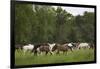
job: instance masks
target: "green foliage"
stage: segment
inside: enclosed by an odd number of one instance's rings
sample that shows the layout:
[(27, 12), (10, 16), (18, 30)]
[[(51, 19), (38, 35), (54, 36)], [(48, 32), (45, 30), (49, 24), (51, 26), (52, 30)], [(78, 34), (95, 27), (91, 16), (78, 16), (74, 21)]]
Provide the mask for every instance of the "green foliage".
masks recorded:
[(77, 33), (79, 40), (79, 41), (84, 42), (94, 42), (94, 33), (95, 35), (94, 31), (95, 33), (94, 28), (94, 22), (95, 24), (94, 20), (95, 18), (94, 17), (94, 13), (89, 12), (85, 12), (83, 16), (78, 15), (77, 17), (76, 15), (75, 23), (77, 27), (76, 31), (77, 29), (78, 32)]
[(85, 12), (84, 15), (80, 16), (81, 15), (75, 16), (74, 16), (66, 11), (67, 10), (63, 10), (61, 7), (57, 7), (57, 9), (53, 8), (55, 7), (44, 5), (38, 5), (26, 4), (28, 5), (24, 4), (16, 4), (15, 9), (16, 12), (15, 13), (15, 42), (16, 44), (20, 44), (35, 43), (52, 42), (75, 42), (79, 41), (84, 42), (93, 42), (94, 40), (94, 13), (92, 12)]

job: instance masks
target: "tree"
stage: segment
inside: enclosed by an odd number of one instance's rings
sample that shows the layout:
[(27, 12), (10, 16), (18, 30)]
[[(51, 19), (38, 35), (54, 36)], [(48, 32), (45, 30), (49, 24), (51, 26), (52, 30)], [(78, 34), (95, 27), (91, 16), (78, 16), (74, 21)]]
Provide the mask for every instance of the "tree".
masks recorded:
[(40, 43), (51, 42), (49, 43), (56, 42), (60, 42), (58, 43), (67, 42), (79, 42), (77, 41), (84, 42), (94, 42), (94, 31), (95, 33), (94, 27), (95, 29), (94, 24), (94, 15), (96, 15), (92, 12), (84, 12), (84, 15), (80, 15), (74, 16), (65, 10), (61, 7), (57, 7), (57, 9), (56, 9), (52, 6), (39, 5), (25, 4), (16, 4), (15, 11), (16, 11), (15, 14), (16, 18), (15, 16), (15, 30), (14, 28), (15, 32), (14, 31), (15, 35), (15, 44), (21, 44), (36, 43)]

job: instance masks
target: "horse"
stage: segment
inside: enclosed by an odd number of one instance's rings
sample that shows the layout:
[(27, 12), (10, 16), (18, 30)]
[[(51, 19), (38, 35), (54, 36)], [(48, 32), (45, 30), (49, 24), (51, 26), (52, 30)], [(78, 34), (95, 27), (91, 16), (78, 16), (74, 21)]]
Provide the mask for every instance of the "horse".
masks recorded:
[(68, 47), (69, 47), (73, 50), (77, 49), (79, 44), (81, 43), (77, 42), (79, 43), (75, 43), (71, 42), (72, 43), (68, 43)]
[(57, 49), (57, 54), (59, 54), (61, 50), (64, 54), (66, 51), (66, 54), (69, 48), (72, 52), (72, 49), (68, 47), (68, 44), (56, 44), (52, 49), (52, 51), (56, 51)]
[(29, 45), (24, 45), (23, 48), (24, 55), (26, 51), (32, 51), (34, 47), (34, 45), (32, 44), (27, 44)]
[(35, 56), (36, 55), (39, 53), (45, 52), (46, 56), (49, 52), (52, 54), (50, 51), (50, 47), (49, 44), (45, 43), (41, 43), (43, 44), (39, 44), (35, 45), (33, 50), (31, 51), (34, 52)]
[(15, 51), (22, 50), (23, 48), (24, 47), (20, 44), (16, 44), (18, 45), (15, 45)]
[(94, 43), (89, 43), (90, 47), (90, 49), (94, 49), (95, 48)]
[(40, 52), (39, 50), (39, 46), (40, 48), (41, 44), (35, 44), (34, 47), (31, 52), (35, 54), (33, 55), (37, 55), (38, 52)]
[(83, 49), (87, 48), (91, 48), (90, 47), (89, 43), (79, 43), (77, 46), (78, 49), (85, 48)]
[(72, 43), (68, 43), (68, 47), (72, 50), (77, 46), (75, 44), (71, 42)]
[(52, 54), (50, 51), (50, 47), (48, 46), (40, 46), (37, 50), (39, 51), (37, 52), (43, 53), (41, 52), (45, 52), (46, 56), (49, 52)]

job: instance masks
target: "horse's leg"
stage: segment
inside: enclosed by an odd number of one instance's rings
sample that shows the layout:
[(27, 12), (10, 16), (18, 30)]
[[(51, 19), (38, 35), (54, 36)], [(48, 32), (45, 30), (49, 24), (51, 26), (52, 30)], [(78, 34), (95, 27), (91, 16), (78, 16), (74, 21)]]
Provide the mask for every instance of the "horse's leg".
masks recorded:
[(32, 56), (33, 53), (31, 49), (30, 53)]
[(92, 46), (91, 49), (94, 49), (96, 47)]
[(22, 56), (21, 55), (21, 54), (19, 50), (20, 49), (16, 49), (16, 53), (18, 53), (18, 55)]
[(86, 47), (86, 46), (82, 48), (84, 49), (88, 48)]
[(88, 49), (90, 49), (90, 46), (88, 46)]
[(17, 49), (17, 52), (19, 52), (19, 49)]
[(39, 54), (42, 55), (45, 53), (42, 51), (40, 51)]
[(34, 51), (34, 55), (38, 56), (37, 55), (37, 51)]
[(65, 55), (67, 55), (68, 49), (64, 51)]
[(38, 51), (37, 55), (38, 54), (39, 55), (40, 54), (41, 56), (42, 52)]
[(73, 53), (72, 47), (69, 47), (69, 48)]
[(34, 52), (34, 55), (36, 55), (36, 52)]
[(52, 55), (53, 54), (50, 50), (50, 55)]
[(91, 47), (88, 48), (91, 49)]
[(68, 53), (68, 49), (66, 52), (66, 56)]
[(82, 47), (77, 48), (80, 50), (81, 48)]
[(26, 51), (27, 50), (24, 50), (24, 54), (22, 55), (25, 55)]
[(21, 56), (22, 54), (21, 49), (18, 49), (18, 50), (20, 54)]
[(60, 54), (59, 53), (58, 49), (56, 54)]
[(15, 53), (18, 53), (18, 49), (15, 49)]
[(20, 52), (21, 56), (23, 53), (23, 49), (21, 47)]
[(50, 54), (53, 55), (54, 55), (54, 53), (50, 51)]
[(74, 49), (74, 47), (72, 47), (72, 52)]
[(46, 51), (46, 56), (48, 53), (48, 51)]
[(63, 51), (63, 54), (67, 53), (65, 52), (67, 51)]

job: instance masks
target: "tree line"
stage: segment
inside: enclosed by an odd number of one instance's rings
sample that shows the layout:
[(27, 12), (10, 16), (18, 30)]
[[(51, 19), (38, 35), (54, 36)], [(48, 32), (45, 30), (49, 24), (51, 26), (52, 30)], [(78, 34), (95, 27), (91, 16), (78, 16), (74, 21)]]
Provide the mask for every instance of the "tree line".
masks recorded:
[(38, 43), (51, 42), (49, 43), (56, 42), (94, 42), (94, 35), (95, 29), (94, 31), (95, 25), (94, 27), (95, 19), (94, 21), (95, 17), (94, 19), (95, 15), (94, 12), (87, 12), (87, 11), (82, 15), (73, 16), (70, 12), (68, 12), (61, 7), (59, 6), (56, 8), (52, 7), (54, 6), (42, 5), (25, 4), (16, 4), (15, 7), (15, 30), (14, 28), (15, 32), (15, 44), (22, 44), (26, 43), (24, 44), (33, 43)]

